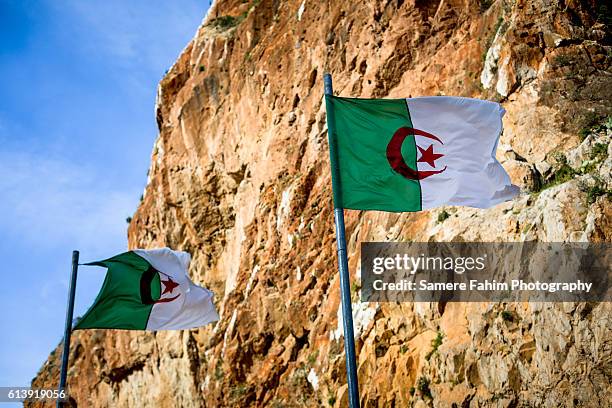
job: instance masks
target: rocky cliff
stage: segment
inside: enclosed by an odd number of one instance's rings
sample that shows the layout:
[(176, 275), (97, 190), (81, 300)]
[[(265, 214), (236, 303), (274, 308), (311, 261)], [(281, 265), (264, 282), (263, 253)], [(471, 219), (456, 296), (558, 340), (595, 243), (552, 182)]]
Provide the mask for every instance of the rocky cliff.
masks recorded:
[[(146, 190), (128, 230), (130, 248), (168, 246), (192, 253), (191, 278), (214, 290), (221, 319), (217, 324), (191, 331), (146, 333), (115, 331), (77, 332), (73, 339), (68, 385), (78, 406), (295, 407), (345, 407), (347, 400), (334, 233), (322, 78), (323, 72), (332, 72), (336, 94), (358, 97), (403, 97), (425, 95), (460, 95), (500, 101), (507, 111), (497, 157), (524, 192), (519, 198), (488, 210), (449, 208), (415, 214), (346, 211), (347, 236), (353, 284), (360, 390), (363, 407), (483, 407), (564, 406), (605, 407), (612, 401), (612, 306), (608, 303), (446, 304), (359, 304), (359, 243), (363, 241), (612, 241), (611, 175), (612, 95), (610, 5), (592, 0), (363, 0), (359, 1), (261, 0), (217, 0), (187, 47), (159, 85), (156, 114), (160, 134), (153, 148)], [(33, 386), (57, 384), (59, 348), (42, 367)]]

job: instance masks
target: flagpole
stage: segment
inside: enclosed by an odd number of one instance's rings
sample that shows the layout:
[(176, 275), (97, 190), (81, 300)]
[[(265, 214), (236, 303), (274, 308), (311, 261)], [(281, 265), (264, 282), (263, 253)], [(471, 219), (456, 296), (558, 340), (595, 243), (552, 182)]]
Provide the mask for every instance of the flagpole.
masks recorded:
[[(65, 390), (66, 386), (67, 372), (69, 356), (70, 340), (71, 335), (75, 295), (77, 274), (79, 258), (79, 251), (74, 250), (72, 253), (72, 269), (71, 278), (69, 286), (69, 293), (67, 305), (64, 336), (63, 339), (63, 344), (62, 361), (60, 375), (60, 380), (58, 390), (58, 398), (56, 404), (56, 408), (61, 408), (63, 399), (60, 395), (62, 394), (62, 390)], [(67, 399), (67, 394), (65, 396)]]
[[(335, 147), (334, 128), (335, 124), (333, 112), (328, 102), (326, 109), (332, 178), (332, 188), (334, 191), (334, 214), (336, 233), (338, 264), (340, 279), (341, 298), (344, 334), (344, 343), (350, 408), (359, 408), (360, 403), (359, 397), (355, 348), (349, 275), (345, 234), (344, 212), (341, 204), (335, 195), (340, 193), (340, 182), (337, 153)], [(333, 95), (332, 76), (328, 73), (324, 73), (324, 85), (325, 95)]]

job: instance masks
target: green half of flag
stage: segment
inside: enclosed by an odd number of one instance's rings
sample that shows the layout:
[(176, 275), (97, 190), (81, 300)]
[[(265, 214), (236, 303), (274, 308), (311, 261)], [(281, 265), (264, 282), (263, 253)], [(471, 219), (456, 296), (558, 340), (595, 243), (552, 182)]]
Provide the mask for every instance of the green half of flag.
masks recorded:
[[(75, 329), (111, 328), (122, 329), (143, 330), (147, 327), (147, 323), (153, 307), (153, 303), (143, 298), (143, 292), (147, 298), (158, 299), (161, 292), (161, 285), (159, 274), (151, 274), (151, 279), (146, 279), (146, 274), (151, 266), (146, 260), (133, 252), (127, 252), (106, 260), (87, 264), (101, 266), (108, 268), (107, 274), (100, 292), (93, 305), (77, 323)], [(147, 288), (140, 287), (147, 284)]]
[[(422, 210), (420, 181), (406, 178), (390, 167), (386, 149), (399, 128), (413, 128), (406, 99), (360, 99), (335, 97), (326, 95), (326, 103), (328, 115), (328, 125), (332, 129), (330, 143), (331, 167), (338, 169), (333, 180), (334, 202), (336, 208), (367, 210), (381, 210), (395, 212)], [(409, 168), (416, 169), (417, 149), (413, 135), (409, 135), (401, 145), (401, 155)]]

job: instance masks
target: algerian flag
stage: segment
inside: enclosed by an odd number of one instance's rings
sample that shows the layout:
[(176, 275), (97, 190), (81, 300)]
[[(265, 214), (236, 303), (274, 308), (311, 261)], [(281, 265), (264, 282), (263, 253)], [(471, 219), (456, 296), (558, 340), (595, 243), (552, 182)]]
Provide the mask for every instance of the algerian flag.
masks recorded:
[(106, 260), (87, 264), (108, 267), (106, 277), (101, 290), (93, 305), (76, 325), (74, 329), (95, 329), (170, 330), (199, 327), (218, 320), (219, 316), (212, 301), (213, 293), (205, 288), (195, 285), (189, 278), (187, 273), (191, 257), (188, 253), (163, 248), (150, 250), (138, 249), (121, 254)]
[(333, 180), (335, 206), (339, 208), (389, 211), (393, 212), (418, 211), (443, 205), (457, 205), (486, 208), (515, 197), (519, 191), (495, 157), (496, 147), (502, 127), (501, 119), (505, 111), (498, 103), (475, 99), (456, 97), (428, 97), (401, 99), (365, 99), (343, 98), (326, 95), (328, 117), (333, 135), (330, 145), (332, 165), (338, 169), (339, 177)]

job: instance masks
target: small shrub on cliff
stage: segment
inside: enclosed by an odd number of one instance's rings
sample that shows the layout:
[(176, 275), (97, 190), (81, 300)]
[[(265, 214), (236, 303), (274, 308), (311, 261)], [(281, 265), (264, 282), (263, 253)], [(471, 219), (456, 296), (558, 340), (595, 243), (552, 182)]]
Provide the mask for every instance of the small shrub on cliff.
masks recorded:
[(214, 19), (209, 22), (209, 25), (218, 29), (225, 30), (232, 28), (238, 25), (242, 20), (242, 16), (236, 17), (227, 15), (225, 16), (221, 16)]
[(223, 379), (224, 375), (223, 367), (222, 366), (223, 362), (221, 359), (217, 359), (217, 365), (216, 363), (214, 375), (216, 380), (219, 381)]
[(539, 191), (542, 191), (549, 188), (566, 182), (574, 178), (578, 174), (575, 170), (568, 165), (566, 155), (559, 153), (554, 157), (557, 162), (557, 168), (550, 178), (541, 184)]
[(503, 311), (502, 311), (500, 315), (504, 321), (511, 322), (514, 320), (513, 314), (510, 312), (505, 310)]
[(608, 148), (608, 144), (604, 143), (596, 143), (593, 147), (592, 151), (590, 156), (591, 160), (600, 160), (604, 159), (607, 155)]
[(563, 67), (568, 65), (572, 62), (570, 57), (564, 54), (561, 54), (554, 57), (552, 62), (554, 67)]
[(132, 220), (132, 217), (128, 216), (125, 220), (127, 224), (130, 224)]
[[(608, 144), (604, 143), (596, 143), (593, 147), (590, 153), (590, 160), (584, 161), (580, 169), (575, 170), (568, 164), (566, 156), (562, 153), (558, 153), (552, 156), (556, 162), (555, 169), (549, 178), (541, 183), (539, 189), (534, 190), (536, 193), (571, 180), (577, 176), (593, 173), (597, 168), (601, 162), (607, 158)], [(582, 190), (587, 192), (591, 189), (589, 201), (593, 197), (597, 198), (600, 195), (606, 194), (606, 191), (602, 191), (598, 190), (602, 185), (601, 181), (594, 186), (582, 186)], [(595, 129), (595, 131), (601, 131), (604, 129)], [(585, 134), (590, 134), (591, 130)], [(610, 125), (612, 128), (612, 120)], [(607, 124), (600, 126), (607, 126)]]
[(612, 199), (612, 191), (602, 188), (601, 185), (595, 185), (587, 190), (587, 201), (589, 205), (594, 203), (598, 197), (602, 196), (606, 196), (609, 198), (607, 199)]
[(607, 196), (608, 198), (612, 198), (612, 191), (607, 189), (606, 188), (603, 181), (599, 177), (595, 176), (593, 178), (593, 184), (589, 185), (585, 183), (581, 184), (580, 188), (582, 191), (587, 193), (587, 204), (590, 205), (594, 203), (598, 197), (603, 196)]
[[(218, 29), (225, 30), (235, 27), (241, 23), (248, 16), (251, 11), (255, 9), (260, 2), (260, 0), (254, 0), (248, 9), (238, 16), (231, 16), (229, 15), (217, 17), (209, 22), (208, 25), (212, 26)], [(247, 1), (243, 2), (246, 3)]]
[(432, 349), (426, 354), (426, 359), (429, 360), (433, 354), (437, 351), (440, 345), (442, 344), (444, 336), (442, 332), (438, 332), (436, 337), (431, 341)]
[(437, 220), (438, 223), (442, 223), (443, 222), (450, 217), (450, 215), (446, 210), (442, 210), (438, 215)]
[(430, 399), (432, 399), (432, 396), (430, 388), (430, 381), (426, 377), (422, 376), (418, 379), (417, 386), (417, 388), (421, 394), (421, 395)]

